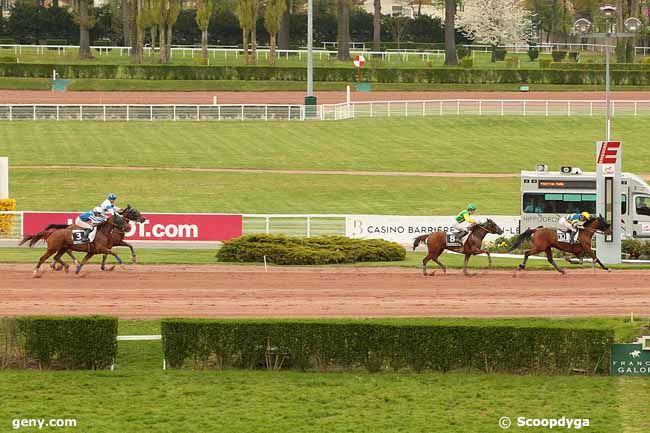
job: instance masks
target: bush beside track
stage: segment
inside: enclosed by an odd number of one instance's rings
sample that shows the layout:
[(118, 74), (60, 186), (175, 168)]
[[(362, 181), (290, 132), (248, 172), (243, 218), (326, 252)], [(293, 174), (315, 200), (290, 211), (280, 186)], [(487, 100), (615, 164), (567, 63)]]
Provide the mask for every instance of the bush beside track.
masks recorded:
[(4, 340), (4, 351), (0, 352), (0, 366), (23, 366), (35, 364), (40, 368), (91, 369), (99, 369), (106, 368), (112, 364), (117, 352), (117, 338), (118, 319), (113, 317), (93, 316), (89, 317), (25, 317), (14, 319), (3, 319), (0, 340)]
[[(86, 78), (105, 79), (178, 80), (237, 80), (306, 81), (307, 73), (305, 67), (235, 66), (193, 66), (171, 65), (112, 65), (0, 63), (0, 77), (46, 78), (51, 76), (51, 70), (56, 69), (61, 77), (69, 79), (82, 79)], [(527, 83), (532, 84), (575, 84), (582, 85), (603, 84), (605, 79), (602, 71), (585, 68), (564, 69), (560, 68), (528, 69), (480, 69), (458, 68), (369, 68), (364, 71), (365, 79), (372, 82), (385, 83), (433, 83), (466, 84)], [(650, 70), (638, 68), (632, 70), (614, 69), (611, 75), (613, 85), (650, 85)], [(348, 82), (354, 79), (355, 69), (336, 67), (320, 67), (314, 69), (314, 80), (325, 82)]]
[(458, 370), (493, 372), (568, 374), (575, 369), (592, 374), (607, 374), (609, 370), (609, 349), (614, 340), (614, 330), (604, 328), (583, 328), (546, 325), (517, 325), (488, 321), (449, 320), (445, 321), (355, 320), (217, 320), (170, 319), (161, 321), (164, 356), (170, 366), (179, 368), (187, 364), (202, 368), (217, 368), (232, 367), (248, 369), (259, 368), (275, 369), (286, 368), (301, 370), (351, 370), (362, 368), (371, 371), (411, 369), (417, 371), (431, 370), (444, 372)]
[(382, 240), (368, 240), (352, 239), (342, 236), (321, 236), (305, 238), (279, 235), (247, 235), (224, 243), (215, 257), (221, 262), (263, 262), (265, 257), (272, 263), (280, 265), (314, 265), (390, 261), (403, 261), (406, 257), (406, 250), (399, 244)]

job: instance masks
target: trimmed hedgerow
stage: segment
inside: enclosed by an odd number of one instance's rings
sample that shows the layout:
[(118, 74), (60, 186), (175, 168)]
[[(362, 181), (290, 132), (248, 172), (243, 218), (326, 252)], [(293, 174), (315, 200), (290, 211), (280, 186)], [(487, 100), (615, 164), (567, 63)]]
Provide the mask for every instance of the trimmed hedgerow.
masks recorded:
[[(197, 66), (175, 65), (116, 65), (88, 64), (68, 65), (12, 63), (0, 63), (0, 77), (22, 77), (45, 78), (50, 77), (52, 69), (56, 69), (62, 78), (71, 79), (85, 78), (108, 79), (187, 80), (251, 80), (306, 81), (306, 69), (297, 67), (247, 66)], [(520, 83), (539, 84), (604, 84), (605, 77), (601, 70), (585, 68), (571, 62), (572, 69), (559, 68), (527, 69), (492, 69), (453, 67), (404, 69), (400, 68), (367, 68), (364, 73), (365, 81), (387, 83), (435, 83), (468, 84)], [(650, 69), (636, 69), (612, 69), (612, 84), (650, 85)], [(341, 82), (352, 82), (355, 77), (355, 68), (314, 68), (314, 81)]]
[(263, 262), (266, 255), (268, 262), (280, 265), (309, 265), (332, 264), (377, 261), (400, 261), (405, 259), (406, 255), (405, 249), (401, 245), (383, 240), (370, 240), (352, 239), (341, 236), (321, 236), (305, 238), (279, 235), (248, 235), (225, 242), (216, 255), (217, 260), (224, 262)]
[(88, 317), (24, 317), (16, 319), (18, 332), (24, 342), (24, 351), (27, 361), (35, 361), (42, 368), (49, 368), (55, 364), (57, 368), (76, 369), (100, 369), (108, 367), (112, 364), (117, 352), (117, 335), (118, 319), (113, 317), (97, 316)]
[(444, 372), (461, 369), (473, 371), (499, 372), (569, 374), (574, 368), (593, 374), (607, 374), (609, 367), (609, 349), (614, 340), (614, 331), (606, 328), (583, 328), (510, 322), (480, 322), (464, 319), (440, 321), (432, 320), (256, 320), (223, 320), (167, 319), (161, 323), (164, 355), (169, 366), (179, 368), (184, 365), (203, 368), (245, 368), (289, 369), (348, 370), (363, 368), (372, 371), (409, 369), (417, 371), (431, 370)]

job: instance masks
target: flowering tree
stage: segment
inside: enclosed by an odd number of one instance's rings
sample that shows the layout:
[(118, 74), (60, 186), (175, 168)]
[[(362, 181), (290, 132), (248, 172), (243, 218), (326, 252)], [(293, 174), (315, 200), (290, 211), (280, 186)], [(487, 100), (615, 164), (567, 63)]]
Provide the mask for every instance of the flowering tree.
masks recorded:
[(525, 9), (521, 0), (466, 0), (463, 4), (463, 10), (457, 12), (456, 27), (462, 31), (464, 35), (478, 43), (491, 45), (495, 47), (500, 44), (521, 42), (526, 40), (532, 33), (531, 12)]

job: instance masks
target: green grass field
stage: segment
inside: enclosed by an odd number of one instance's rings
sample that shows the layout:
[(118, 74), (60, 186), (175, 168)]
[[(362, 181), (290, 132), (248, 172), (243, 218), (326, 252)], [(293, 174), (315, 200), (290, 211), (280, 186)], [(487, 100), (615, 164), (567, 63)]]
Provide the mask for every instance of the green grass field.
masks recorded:
[[(160, 342), (119, 342), (115, 371), (2, 371), (0, 422), (4, 431), (10, 431), (13, 418), (71, 418), (77, 420), (77, 428), (59, 431), (110, 432), (282, 432), (494, 432), (501, 431), (497, 424), (500, 417), (555, 418), (588, 418), (591, 424), (585, 431), (604, 433), (641, 433), (650, 430), (650, 422), (645, 412), (650, 403), (650, 379), (568, 376), (526, 376), (456, 372), (446, 374), (430, 373), (310, 373), (224, 370), (163, 370)], [(614, 325), (618, 341), (625, 341), (640, 331), (618, 319), (579, 319), (574, 322)], [(159, 334), (159, 324), (155, 321), (122, 321), (119, 334)], [(23, 428), (19, 431), (34, 432), (39, 429)], [(549, 430), (526, 429), (535, 432)]]
[[(0, 134), (3, 138), (3, 154), (9, 157), (12, 166), (42, 164), (166, 167), (279, 169), (296, 170), (339, 170), (516, 173), (523, 169), (533, 170), (537, 163), (547, 163), (553, 170), (567, 164), (593, 169), (595, 143), (604, 133), (602, 118), (576, 117), (437, 117), (361, 119), (350, 121), (328, 122), (243, 122), (204, 123), (160, 122), (153, 123), (49, 122), (0, 123)], [(625, 170), (638, 173), (650, 172), (647, 163), (647, 138), (650, 134), (650, 123), (644, 118), (620, 117), (613, 120), (613, 138), (623, 140), (625, 155)]]

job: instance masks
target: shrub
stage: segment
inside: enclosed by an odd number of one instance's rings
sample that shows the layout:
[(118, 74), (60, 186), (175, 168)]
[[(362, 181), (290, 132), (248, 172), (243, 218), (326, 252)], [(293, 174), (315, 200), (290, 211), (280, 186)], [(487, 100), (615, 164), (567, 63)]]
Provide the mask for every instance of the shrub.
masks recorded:
[(568, 57), (570, 60), (577, 61), (578, 56), (578, 52), (569, 52), (568, 55)]
[(17, 61), (17, 60), (16, 56), (8, 55), (4, 55), (6, 56), (0, 56), (0, 63), (16, 63)]
[(430, 370), (446, 372), (461, 369), (469, 371), (568, 374), (574, 367), (593, 373), (606, 374), (609, 370), (609, 352), (614, 336), (613, 330), (605, 328), (578, 328), (567, 325), (539, 325), (522, 321), (473, 321), (465, 319), (443, 320), (318, 320), (220, 320), (168, 319), (161, 322), (164, 357), (171, 367), (179, 368), (187, 364), (194, 367), (223, 367), (279, 369), (278, 365), (299, 370), (316, 369), (323, 371), (330, 369), (350, 370), (364, 368), (371, 372), (389, 369), (396, 371), (406, 368), (417, 371)]
[(539, 61), (540, 68), (546, 69), (549, 68), (552, 62), (552, 60), (547, 58), (541, 58)]
[[(0, 37), (0, 45), (12, 45), (16, 44), (16, 42), (14, 38), (6, 37)], [(13, 49), (12, 47), (11, 49)]]
[(37, 362), (41, 368), (49, 368), (55, 366), (70, 369), (99, 369), (108, 367), (112, 364), (117, 352), (117, 318), (98, 316), (89, 317), (25, 317), (17, 319), (18, 334), (24, 338), (24, 352), (27, 359)]
[[(0, 234), (8, 234), (12, 233), (13, 225), (15, 221), (16, 217), (15, 215), (0, 215)], [(16, 211), (16, 199), (0, 199), (0, 211)]]
[(459, 60), (472, 56), (472, 52), (471, 48), (464, 46), (461, 45), (457, 47), (457, 55)]
[(505, 49), (500, 49), (496, 48), (494, 52), (495, 60), (498, 61), (504, 61), (507, 53)]
[(528, 56), (531, 61), (535, 61), (539, 56), (540, 52), (538, 48), (534, 47), (530, 47), (528, 50)]
[(560, 62), (567, 57), (567, 52), (565, 51), (558, 50), (556, 51), (552, 51), (551, 56), (552, 54), (553, 61), (558, 62)]
[(352, 239), (341, 236), (322, 236), (306, 238), (284, 236), (280, 235), (248, 235), (225, 242), (215, 257), (221, 262), (263, 262), (266, 255), (268, 261), (280, 265), (313, 265), (378, 261), (399, 261), (405, 259), (405, 249), (399, 244), (382, 240), (370, 240)]
[(460, 60), (460, 66), (464, 68), (472, 68), (473, 66), (473, 59), (470, 57), (465, 57)]

